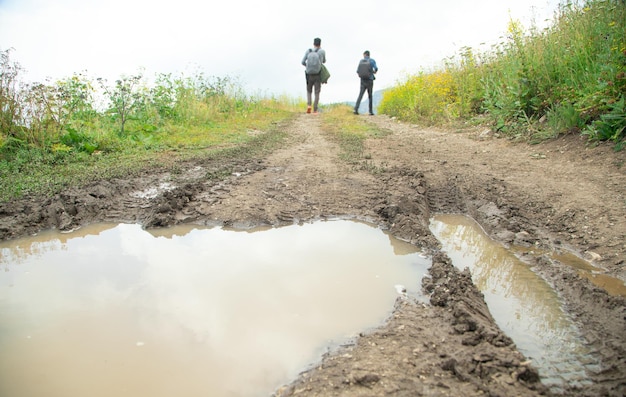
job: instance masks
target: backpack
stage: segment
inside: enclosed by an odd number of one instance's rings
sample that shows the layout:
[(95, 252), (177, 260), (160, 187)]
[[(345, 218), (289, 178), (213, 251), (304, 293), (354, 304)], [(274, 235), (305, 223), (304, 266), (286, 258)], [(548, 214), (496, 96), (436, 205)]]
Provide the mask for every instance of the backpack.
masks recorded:
[(318, 53), (318, 49), (313, 50), (309, 48), (309, 54), (307, 55), (306, 68), (306, 74), (319, 74), (321, 69), (321, 62), (320, 57)]
[(369, 59), (364, 58), (360, 60), (357, 68), (357, 72), (358, 76), (362, 79), (370, 79), (371, 77), (371, 64)]
[(323, 63), (321, 66), (320, 75), (320, 79), (322, 84), (327, 84), (329, 77), (330, 79), (330, 74), (327, 68)]

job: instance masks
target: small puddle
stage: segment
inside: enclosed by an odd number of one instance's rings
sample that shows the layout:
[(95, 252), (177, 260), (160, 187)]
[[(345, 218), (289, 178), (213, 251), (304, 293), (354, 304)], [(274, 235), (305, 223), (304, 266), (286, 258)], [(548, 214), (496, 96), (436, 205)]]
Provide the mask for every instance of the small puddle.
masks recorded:
[(550, 256), (556, 260), (577, 270), (579, 275), (586, 278), (597, 286), (606, 290), (608, 294), (615, 296), (622, 296), (626, 297), (626, 286), (622, 280), (611, 276), (599, 273), (603, 271), (581, 258), (571, 253), (554, 253)]
[(378, 326), (390, 315), (401, 284), (409, 295), (420, 298), (421, 279), (431, 264), (416, 248), (364, 223), (348, 221), (330, 221), (258, 231), (237, 231), (214, 228), (180, 227), (149, 232), (136, 225), (93, 225), (68, 234), (50, 232), (0, 244), (0, 396), (81, 396), (267, 396), (279, 386), (295, 378), (300, 371), (319, 360), (324, 352), (349, 341), (360, 332)]
[(539, 370), (543, 383), (557, 392), (563, 384), (582, 385), (587, 382), (586, 369), (597, 369), (589, 355), (589, 351), (569, 317), (564, 313), (561, 303), (555, 291), (527, 265), (521, 261), (509, 250), (489, 238), (479, 225), (473, 219), (460, 215), (437, 215), (431, 221), (431, 230), (438, 239), (455, 266), (460, 269), (469, 268), (474, 282), (484, 295), (490, 311), (500, 328), (511, 337), (520, 351), (528, 357)]

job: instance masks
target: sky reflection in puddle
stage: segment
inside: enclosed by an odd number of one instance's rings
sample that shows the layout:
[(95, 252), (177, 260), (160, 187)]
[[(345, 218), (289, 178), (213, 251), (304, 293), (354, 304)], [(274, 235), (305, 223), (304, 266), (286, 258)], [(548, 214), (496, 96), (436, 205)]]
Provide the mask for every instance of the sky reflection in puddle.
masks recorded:
[(398, 295), (396, 285), (403, 284), (411, 295), (419, 295), (421, 279), (431, 262), (409, 244), (396, 240), (379, 229), (359, 222), (331, 221), (252, 232), (189, 228), (148, 232), (135, 225), (93, 225), (67, 235), (53, 232), (0, 244), (0, 395), (23, 396), (173, 396), (209, 395), (214, 396), (264, 396), (292, 378), (334, 344), (341, 343), (361, 331), (378, 325), (388, 316)]
[(539, 369), (543, 382), (557, 390), (559, 384), (570, 383), (584, 383), (587, 378), (585, 368), (592, 368), (593, 360), (588, 357), (589, 351), (583, 344), (576, 328), (562, 310), (561, 303), (555, 291), (541, 278), (503, 246), (490, 239), (476, 222), (468, 217), (460, 215), (436, 215), (431, 222), (431, 230), (442, 244), (443, 249), (459, 269), (469, 268), (474, 282), (484, 295), (490, 311), (500, 328), (513, 339), (520, 351), (533, 360), (533, 364)]

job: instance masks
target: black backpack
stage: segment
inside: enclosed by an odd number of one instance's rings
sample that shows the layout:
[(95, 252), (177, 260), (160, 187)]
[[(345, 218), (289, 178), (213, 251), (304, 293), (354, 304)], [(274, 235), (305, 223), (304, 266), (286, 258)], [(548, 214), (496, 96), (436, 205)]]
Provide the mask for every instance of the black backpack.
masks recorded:
[(362, 79), (369, 79), (371, 76), (372, 69), (371, 64), (369, 59), (361, 59), (358, 65), (357, 72), (358, 76)]

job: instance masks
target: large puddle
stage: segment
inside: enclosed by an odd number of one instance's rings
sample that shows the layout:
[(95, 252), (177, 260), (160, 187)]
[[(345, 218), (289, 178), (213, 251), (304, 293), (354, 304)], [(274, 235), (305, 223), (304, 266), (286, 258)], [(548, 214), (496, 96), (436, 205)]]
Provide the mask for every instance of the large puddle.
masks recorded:
[(587, 378), (586, 369), (597, 369), (575, 326), (563, 310), (561, 302), (553, 289), (510, 251), (489, 238), (478, 224), (470, 218), (459, 215), (437, 215), (431, 222), (431, 230), (442, 244), (443, 248), (458, 269), (469, 268), (474, 282), (484, 295), (490, 311), (500, 328), (513, 339), (519, 350), (532, 360), (534, 365), (538, 368), (543, 382), (554, 390), (558, 390), (560, 385), (569, 384), (584, 384)]
[(325, 351), (348, 340), (360, 332), (381, 324), (390, 314), (401, 284), (410, 295), (419, 296), (421, 280), (431, 262), (408, 244), (395, 239), (375, 227), (352, 221), (330, 221), (251, 232), (212, 229), (180, 228), (151, 233), (135, 225), (94, 225), (66, 235), (48, 231), (35, 237), (0, 243), (0, 396), (81, 396), (266, 396), (320, 358)]

